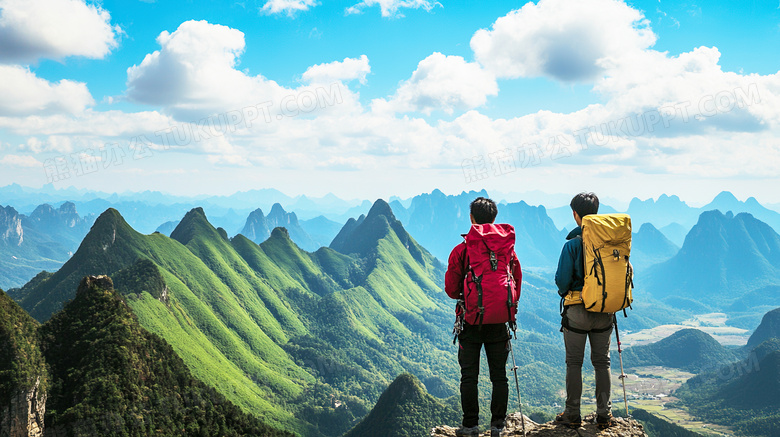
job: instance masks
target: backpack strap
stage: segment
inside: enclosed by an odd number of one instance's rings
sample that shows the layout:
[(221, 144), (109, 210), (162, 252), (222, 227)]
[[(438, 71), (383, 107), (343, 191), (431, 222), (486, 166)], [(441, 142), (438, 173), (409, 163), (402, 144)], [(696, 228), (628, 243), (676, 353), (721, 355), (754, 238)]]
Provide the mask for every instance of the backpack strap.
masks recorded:
[(510, 252), (509, 258), (509, 262), (507, 265), (507, 301), (508, 319), (510, 324), (514, 323), (512, 316), (512, 308), (516, 306), (513, 300), (511, 285), (514, 279), (513, 274), (514, 260)]
[(484, 314), (485, 309), (483, 305), (483, 290), (481, 282), (482, 280), (482, 275), (476, 276), (474, 272), (470, 267), (470, 271), (472, 276), (472, 280), (477, 288), (478, 296), (478, 300), (477, 305), (479, 310), (478, 321), (479, 329), (481, 330)]

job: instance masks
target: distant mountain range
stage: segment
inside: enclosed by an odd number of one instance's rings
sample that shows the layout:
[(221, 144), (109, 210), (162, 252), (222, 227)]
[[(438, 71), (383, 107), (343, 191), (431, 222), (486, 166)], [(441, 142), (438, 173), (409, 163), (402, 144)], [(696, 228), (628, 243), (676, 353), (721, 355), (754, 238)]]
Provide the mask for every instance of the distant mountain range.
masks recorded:
[[(405, 209), (400, 203), (392, 203), (393, 212), (416, 239), (442, 262), (446, 263), (452, 249), (463, 240), (462, 234), (467, 233), (471, 225), (469, 204), (477, 197), (489, 197), (485, 190), (478, 192), (464, 192), (456, 196), (448, 196), (437, 189), (430, 193), (413, 197), (410, 207)], [(515, 228), (516, 236), (516, 250), (523, 266), (550, 268), (556, 264), (564, 241), (564, 234), (556, 228), (552, 220), (547, 216), (545, 208), (532, 206), (522, 202), (499, 205), (496, 222), (512, 224)]]
[(641, 276), (647, 290), (654, 296), (675, 302), (679, 306), (694, 305), (715, 308), (725, 308), (746, 293), (770, 285), (780, 285), (780, 236), (768, 225), (745, 213), (741, 213), (736, 216), (715, 211), (709, 211), (702, 214), (687, 237), (683, 246), (673, 258), (651, 268)]
[(76, 250), (95, 217), (80, 217), (73, 203), (66, 202), (56, 209), (47, 204), (40, 205), (28, 216), (19, 213), (12, 207), (0, 207), (0, 288), (18, 287), (43, 270), (54, 270), (60, 267)]
[(307, 251), (313, 251), (322, 246), (323, 244), (316, 242), (301, 226), (295, 213), (287, 213), (279, 203), (275, 203), (272, 207), (268, 216), (264, 215), (261, 209), (258, 208), (249, 215), (243, 228), (240, 233), (251, 240), (259, 244), (266, 240), (271, 234), (271, 230), (277, 227), (284, 227), (287, 231), (293, 241), (301, 248)]

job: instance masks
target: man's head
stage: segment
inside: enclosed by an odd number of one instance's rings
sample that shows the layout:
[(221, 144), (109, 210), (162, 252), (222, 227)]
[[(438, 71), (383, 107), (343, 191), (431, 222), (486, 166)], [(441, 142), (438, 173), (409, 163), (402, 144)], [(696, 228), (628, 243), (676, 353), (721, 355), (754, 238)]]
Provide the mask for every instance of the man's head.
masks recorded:
[(479, 197), (470, 203), (470, 210), (471, 220), (473, 224), (484, 224), (493, 223), (497, 215), (497, 206), (493, 200), (483, 197)]
[(593, 192), (583, 192), (576, 195), (572, 200), (570, 204), (575, 220), (579, 227), (582, 218), (588, 215), (598, 213), (599, 203), (598, 197)]

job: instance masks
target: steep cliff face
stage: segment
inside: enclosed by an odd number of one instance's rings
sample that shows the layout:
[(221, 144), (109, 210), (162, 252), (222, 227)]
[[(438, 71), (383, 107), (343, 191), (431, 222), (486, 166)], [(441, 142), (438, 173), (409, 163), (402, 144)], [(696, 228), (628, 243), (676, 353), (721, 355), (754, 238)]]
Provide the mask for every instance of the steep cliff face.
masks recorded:
[(37, 332), (38, 324), (6, 294), (0, 290), (0, 437), (19, 437), (42, 436), (43, 432), (47, 381), (46, 368), (40, 347)]
[(35, 383), (32, 388), (18, 391), (12, 395), (8, 404), (4, 405), (0, 411), (0, 435), (11, 437), (43, 437), (46, 396), (42, 391), (40, 378), (37, 378)]
[(0, 239), (9, 245), (20, 246), (24, 239), (24, 233), (21, 218), (17, 211), (11, 206), (4, 207), (0, 206)]
[[(633, 419), (615, 418), (615, 425), (602, 431), (595, 423), (595, 413), (583, 418), (583, 425), (575, 431), (567, 427), (552, 423), (538, 424), (525, 417), (526, 437), (570, 437), (574, 435), (581, 437), (648, 437), (640, 423)], [(523, 436), (521, 420), (519, 413), (513, 413), (507, 417), (507, 423), (504, 435), (511, 436)], [(431, 430), (431, 437), (454, 437), (456, 428), (448, 426), (440, 426)], [(490, 436), (490, 431), (485, 431), (480, 436)]]

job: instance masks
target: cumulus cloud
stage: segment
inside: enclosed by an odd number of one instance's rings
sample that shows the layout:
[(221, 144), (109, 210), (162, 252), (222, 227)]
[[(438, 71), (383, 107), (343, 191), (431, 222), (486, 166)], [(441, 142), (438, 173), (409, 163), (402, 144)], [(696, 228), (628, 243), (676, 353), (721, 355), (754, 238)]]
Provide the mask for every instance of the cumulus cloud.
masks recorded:
[(261, 13), (269, 15), (282, 13), (286, 13), (287, 15), (292, 17), (295, 13), (299, 12), (306, 11), (318, 4), (316, 0), (268, 0), (260, 10)]
[(494, 76), (480, 67), (477, 63), (469, 63), (459, 56), (448, 56), (435, 52), (421, 61), (411, 77), (399, 86), (394, 96), (388, 101), (381, 99), (375, 100), (371, 107), (378, 111), (388, 110), (398, 112), (418, 111), (428, 114), (438, 109), (450, 115), (455, 110), (469, 109), (484, 105), (488, 96), (497, 95), (498, 87)]
[(77, 114), (94, 103), (85, 83), (64, 80), (54, 83), (38, 77), (26, 67), (0, 65), (0, 116), (21, 116), (33, 114), (42, 115), (57, 113)]
[(362, 13), (363, 9), (369, 8), (375, 6), (379, 6), (383, 17), (400, 17), (404, 16), (398, 10), (405, 8), (417, 9), (421, 8), (427, 11), (431, 10), (436, 6), (442, 6), (439, 2), (427, 0), (365, 0), (346, 9), (345, 14), (357, 14)]
[[(257, 106), (265, 119), (290, 115), (309, 114), (338, 110), (349, 110), (359, 105), (357, 98), (345, 87), (338, 87), (337, 105), (329, 104), (327, 99), (315, 99), (330, 91), (322, 89), (322, 84), (305, 86), (293, 89), (286, 88), (261, 75), (253, 76), (237, 69), (238, 59), (245, 49), (244, 34), (238, 30), (204, 21), (189, 21), (182, 23), (174, 33), (163, 31), (157, 39), (161, 49), (145, 56), (142, 62), (129, 68), (127, 72), (127, 97), (137, 102), (164, 107), (179, 120), (196, 120), (202, 117), (217, 113), (242, 110), (250, 106)], [(314, 67), (314, 72), (342, 74), (350, 68), (337, 72), (338, 68)], [(310, 104), (311, 95), (315, 95), (314, 105)]]
[(357, 80), (362, 84), (366, 84), (366, 77), (371, 71), (368, 59), (366, 55), (361, 55), (360, 58), (346, 58), (342, 61), (336, 61), (328, 63), (319, 64), (309, 67), (302, 75), (303, 80), (310, 83), (321, 83), (325, 84), (337, 81), (344, 81)]
[(81, 56), (89, 58), (103, 58), (118, 45), (117, 39), (122, 31), (116, 26), (112, 26), (109, 12), (103, 9), (99, 5), (89, 4), (82, 0), (0, 0), (0, 62), (30, 62), (40, 58), (60, 59), (70, 56)]
[(655, 43), (656, 37), (641, 12), (618, 0), (540, 0), (537, 4), (530, 2), (494, 22), (491, 29), (481, 29), (474, 34), (470, 44), (478, 62), (499, 77), (510, 78), (543, 76), (562, 81), (589, 81), (597, 79), (606, 72), (615, 60), (650, 47)]

